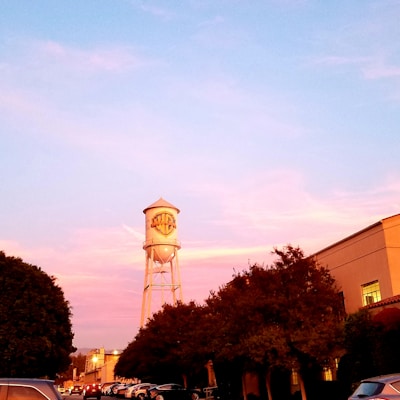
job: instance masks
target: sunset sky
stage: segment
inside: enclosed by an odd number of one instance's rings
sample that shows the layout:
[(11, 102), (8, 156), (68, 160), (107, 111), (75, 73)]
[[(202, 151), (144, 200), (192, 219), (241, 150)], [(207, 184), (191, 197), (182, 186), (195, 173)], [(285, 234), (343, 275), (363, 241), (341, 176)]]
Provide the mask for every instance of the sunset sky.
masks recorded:
[(178, 216), (178, 236), (182, 246), (179, 255), (184, 301), (194, 300), (200, 303), (238, 272), (255, 263), (271, 264), (271, 249), (289, 244), (299, 246), (309, 255), (400, 210), (400, 0), (338, 0), (334, 1), (292, 0), (74, 0), (2, 0), (0, 7), (0, 250), (38, 266), (56, 278), (71, 306), (76, 348), (124, 349), (138, 332), (144, 280), (145, 254), (142, 248), (145, 232), (144, 209), (161, 197), (181, 210)]

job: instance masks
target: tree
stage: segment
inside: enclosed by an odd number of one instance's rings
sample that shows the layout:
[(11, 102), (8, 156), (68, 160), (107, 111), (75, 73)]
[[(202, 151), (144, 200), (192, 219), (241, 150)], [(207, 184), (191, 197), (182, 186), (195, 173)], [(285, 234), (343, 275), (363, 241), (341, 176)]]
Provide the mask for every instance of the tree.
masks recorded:
[(377, 330), (378, 336), (374, 344), (374, 358), (379, 374), (386, 374), (396, 372), (400, 370), (400, 350), (398, 344), (398, 340), (400, 336), (400, 309), (391, 307), (389, 307), (384, 309), (372, 317), (372, 321)]
[[(301, 249), (288, 246), (281, 250), (274, 250), (279, 259), (272, 265), (266, 267), (254, 265), (249, 270), (236, 274), (230, 282), (220, 288), (218, 292), (210, 294), (205, 306), (198, 306), (194, 303), (163, 306), (162, 310), (154, 315), (122, 354), (114, 372), (119, 376), (159, 379), (177, 379), (177, 373), (184, 381), (200, 371), (209, 360), (213, 361), (218, 385), (222, 391), (223, 398), (234, 400), (242, 397), (241, 386), (243, 372), (257, 372), (268, 378), (271, 372), (296, 370), (303, 375), (312, 366), (322, 367), (327, 365), (340, 346), (343, 311), (343, 303), (334, 280), (327, 270), (316, 264), (313, 258), (305, 257)], [(289, 392), (272, 392), (270, 385), (267, 389), (268, 398), (287, 398)], [(307, 397), (303, 386), (302, 396)]]
[(15, 377), (47, 377), (54, 379), (57, 373), (66, 371), (70, 364), (70, 355), (75, 349), (72, 345), (73, 336), (70, 319), (71, 315), (69, 303), (65, 300), (63, 291), (55, 282), (55, 278), (49, 276), (36, 266), (25, 263), (19, 258), (5, 256), (5, 252), (0, 252), (0, 351), (2, 355), (0, 359), (0, 376)]
[[(341, 350), (342, 328), (342, 322), (344, 318), (344, 309), (339, 290), (334, 279), (327, 269), (317, 264), (313, 257), (305, 257), (301, 249), (288, 245), (282, 250), (275, 249), (275, 254), (279, 257), (274, 263), (272, 267), (276, 288), (272, 295), (276, 302), (276, 310), (279, 310), (273, 327), (278, 326), (281, 330), (281, 336), (284, 340), (284, 346), (279, 353), (279, 361), (295, 369), (303, 376), (307, 366), (313, 363), (321, 366), (325, 364), (329, 366), (329, 360), (338, 356)], [(306, 400), (306, 392), (301, 379), (302, 399)]]
[(373, 316), (368, 309), (362, 309), (350, 315), (346, 318), (344, 329), (344, 345), (346, 353), (341, 359), (339, 364), (338, 377), (348, 388), (353, 383), (372, 376), (397, 372), (400, 368), (400, 352), (398, 344), (398, 340), (400, 333), (400, 309), (388, 307)]
[(344, 346), (346, 353), (340, 360), (338, 374), (338, 378), (348, 386), (364, 378), (375, 375), (377, 371), (375, 364), (373, 355), (374, 351), (374, 343), (378, 334), (376, 326), (372, 322), (370, 313), (364, 309), (352, 314), (348, 315), (345, 321), (344, 328)]
[[(207, 301), (214, 315), (218, 316), (216, 323), (218, 335), (213, 346), (216, 350), (215, 358), (217, 362), (223, 360), (240, 365), (245, 369), (254, 368), (266, 372), (268, 397), (272, 399), (272, 390), (268, 384), (271, 371), (281, 368), (298, 371), (303, 377), (310, 365), (324, 366), (336, 355), (340, 345), (343, 311), (343, 304), (334, 280), (326, 269), (316, 264), (313, 258), (305, 257), (301, 249), (288, 245), (282, 250), (274, 249), (278, 259), (270, 266), (264, 267), (256, 265), (237, 275), (217, 293), (212, 295)], [(306, 398), (305, 388), (302, 386), (302, 398)]]
[(175, 306), (167, 304), (149, 320), (145, 327), (141, 328), (135, 338), (122, 353), (115, 367), (115, 374), (119, 376), (132, 377), (137, 377), (143, 380), (157, 381), (164, 380), (179, 381), (186, 386), (192, 386), (191, 377), (204, 371), (205, 360), (203, 355), (205, 343), (202, 334), (202, 324), (204, 313), (204, 307), (198, 306), (193, 301), (187, 304), (179, 303)]
[(265, 284), (261, 291), (257, 291), (251, 275), (263, 268), (254, 265), (250, 270), (235, 274), (232, 281), (221, 287), (218, 292), (212, 292), (206, 301), (210, 313), (213, 317), (213, 329), (207, 332), (209, 346), (213, 356), (213, 362), (217, 377), (218, 385), (224, 398), (236, 399), (242, 397), (241, 386), (244, 371), (254, 370), (261, 364), (254, 360), (249, 352), (249, 348), (245, 344), (246, 339), (256, 329), (264, 324), (264, 313), (267, 313), (265, 297), (268, 292), (268, 282), (261, 277), (260, 288)]

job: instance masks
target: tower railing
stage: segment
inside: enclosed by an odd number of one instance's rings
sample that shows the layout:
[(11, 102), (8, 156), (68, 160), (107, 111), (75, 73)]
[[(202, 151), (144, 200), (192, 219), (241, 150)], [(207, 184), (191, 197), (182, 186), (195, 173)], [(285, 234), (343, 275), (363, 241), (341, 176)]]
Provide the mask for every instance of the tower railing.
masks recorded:
[(155, 239), (150, 239), (143, 242), (143, 249), (146, 249), (147, 247), (161, 245), (161, 246), (164, 245), (173, 246), (179, 249), (181, 248), (181, 243), (180, 241), (175, 239), (161, 238), (162, 239), (159, 238)]

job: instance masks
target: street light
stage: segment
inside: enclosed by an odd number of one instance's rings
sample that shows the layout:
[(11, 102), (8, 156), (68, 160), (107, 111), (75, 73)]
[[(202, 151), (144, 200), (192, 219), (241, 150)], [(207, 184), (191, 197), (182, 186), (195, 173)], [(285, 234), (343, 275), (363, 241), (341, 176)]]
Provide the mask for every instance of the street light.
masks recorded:
[(97, 380), (97, 375), (96, 377), (97, 373), (96, 364), (98, 362), (98, 358), (97, 355), (93, 355), (92, 360), (94, 367), (94, 380), (96, 384)]

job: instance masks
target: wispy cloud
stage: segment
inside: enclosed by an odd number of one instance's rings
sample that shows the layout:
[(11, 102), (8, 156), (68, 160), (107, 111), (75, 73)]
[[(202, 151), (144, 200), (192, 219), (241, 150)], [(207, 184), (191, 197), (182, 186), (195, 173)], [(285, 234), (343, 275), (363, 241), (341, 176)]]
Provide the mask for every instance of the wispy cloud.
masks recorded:
[[(142, 2), (139, 7), (144, 12), (151, 15), (164, 20), (168, 21), (176, 17), (176, 12), (174, 12), (170, 9), (163, 7), (151, 5), (145, 2)], [(132, 3), (136, 6), (138, 4), (135, 2)]]
[(350, 68), (352, 72), (358, 74), (363, 79), (367, 81), (372, 81), (385, 80), (393, 83), (388, 89), (388, 93), (387, 97), (392, 101), (398, 103), (400, 99), (400, 92), (399, 88), (400, 80), (400, 66), (389, 62), (388, 57), (380, 55), (366, 57), (326, 56), (314, 59), (312, 63), (315, 66), (325, 68), (337, 69), (341, 71), (346, 68)]
[(219, 25), (223, 24), (225, 22), (225, 18), (223, 16), (219, 15), (217, 15), (210, 19), (203, 21), (200, 22), (198, 26), (201, 27), (208, 27), (212, 26)]
[(353, 65), (363, 65), (370, 62), (370, 58), (366, 57), (343, 56), (337, 55), (328, 55), (314, 58), (311, 62), (312, 65), (332, 66)]
[(376, 63), (372, 63), (368, 65), (363, 68), (363, 76), (367, 79), (377, 79), (400, 78), (400, 66), (390, 65), (384, 62), (380, 62)]
[(16, 73), (22, 73), (22, 68), (26, 68), (31, 75), (38, 71), (44, 70), (49, 74), (55, 70), (72, 73), (99, 74), (118, 74), (127, 73), (147, 67), (157, 65), (158, 61), (143, 54), (133, 46), (120, 43), (98, 44), (86, 47), (82, 46), (74, 46), (58, 41), (50, 39), (45, 40), (19, 37), (15, 38), (5, 38), (3, 45), (5, 50), (3, 59), (0, 68), (8, 73), (14, 69)]
[(130, 47), (121, 45), (90, 49), (76, 48), (54, 41), (49, 40), (47, 41), (39, 41), (32, 43), (37, 56), (50, 63), (57, 63), (71, 70), (83, 71), (92, 73), (97, 72), (101, 72), (120, 73), (143, 67), (150, 64), (150, 60), (144, 58), (135, 53), (134, 49)]

